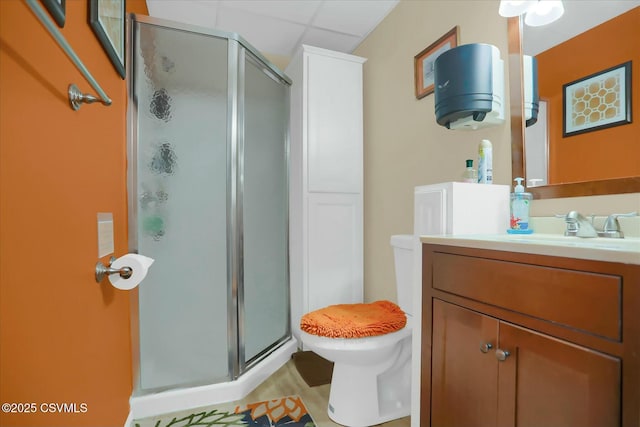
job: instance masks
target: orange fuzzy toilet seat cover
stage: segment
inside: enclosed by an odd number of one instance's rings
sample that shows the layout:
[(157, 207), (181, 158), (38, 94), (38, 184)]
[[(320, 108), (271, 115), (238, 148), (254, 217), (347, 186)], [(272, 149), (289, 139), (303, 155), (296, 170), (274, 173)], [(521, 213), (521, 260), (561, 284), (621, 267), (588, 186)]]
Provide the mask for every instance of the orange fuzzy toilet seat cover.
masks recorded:
[(405, 327), (407, 321), (405, 313), (395, 304), (386, 300), (365, 304), (346, 304), (332, 305), (306, 314), (301, 318), (300, 325), (301, 329), (310, 334), (334, 338), (357, 338), (381, 335), (397, 331)]

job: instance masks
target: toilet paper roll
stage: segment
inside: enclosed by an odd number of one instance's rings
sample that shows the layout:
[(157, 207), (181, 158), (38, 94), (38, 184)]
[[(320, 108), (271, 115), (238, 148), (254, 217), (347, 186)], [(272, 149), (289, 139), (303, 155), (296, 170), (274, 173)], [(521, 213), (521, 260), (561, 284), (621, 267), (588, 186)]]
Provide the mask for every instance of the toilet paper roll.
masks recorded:
[(120, 269), (124, 267), (128, 267), (132, 269), (132, 275), (128, 278), (124, 278), (117, 274), (113, 274), (109, 275), (109, 280), (115, 288), (123, 290), (130, 290), (138, 286), (146, 276), (149, 268), (153, 264), (154, 259), (142, 255), (129, 253), (122, 256), (115, 260), (110, 266), (115, 269)]

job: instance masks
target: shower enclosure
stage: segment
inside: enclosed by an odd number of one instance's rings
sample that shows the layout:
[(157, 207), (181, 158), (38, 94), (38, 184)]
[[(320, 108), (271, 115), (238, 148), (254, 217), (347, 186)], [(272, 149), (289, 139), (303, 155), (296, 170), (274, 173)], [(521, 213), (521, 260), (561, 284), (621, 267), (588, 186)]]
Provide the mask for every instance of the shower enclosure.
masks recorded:
[[(257, 369), (273, 352), (287, 344), (291, 346), (288, 265), (288, 131), (289, 79), (237, 35), (132, 14), (129, 18), (129, 139), (128, 168), (130, 250), (155, 258), (155, 263), (134, 298), (132, 322), (136, 397), (164, 391), (238, 381), (247, 371)], [(235, 394), (224, 392), (229, 401)]]

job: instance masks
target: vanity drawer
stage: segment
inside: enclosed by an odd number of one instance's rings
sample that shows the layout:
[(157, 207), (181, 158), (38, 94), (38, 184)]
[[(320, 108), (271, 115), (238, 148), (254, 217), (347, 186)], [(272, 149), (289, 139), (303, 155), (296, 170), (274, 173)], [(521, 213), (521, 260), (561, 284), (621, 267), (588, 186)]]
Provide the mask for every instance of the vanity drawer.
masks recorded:
[(435, 252), (432, 261), (432, 286), (436, 289), (555, 323), (580, 330), (616, 341), (621, 341), (621, 304), (622, 280), (619, 276), (490, 259)]

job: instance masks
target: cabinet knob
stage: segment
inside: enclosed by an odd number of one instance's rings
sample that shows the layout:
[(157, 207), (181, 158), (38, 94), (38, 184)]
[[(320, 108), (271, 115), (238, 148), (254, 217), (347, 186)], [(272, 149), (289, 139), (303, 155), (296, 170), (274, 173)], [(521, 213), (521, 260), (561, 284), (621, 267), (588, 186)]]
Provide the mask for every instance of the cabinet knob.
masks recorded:
[(493, 346), (491, 343), (481, 343), (480, 346), (480, 351), (483, 353), (487, 353)]
[(496, 358), (500, 361), (505, 361), (506, 359), (510, 354), (508, 351), (500, 349), (497, 349), (495, 353), (496, 354)]

